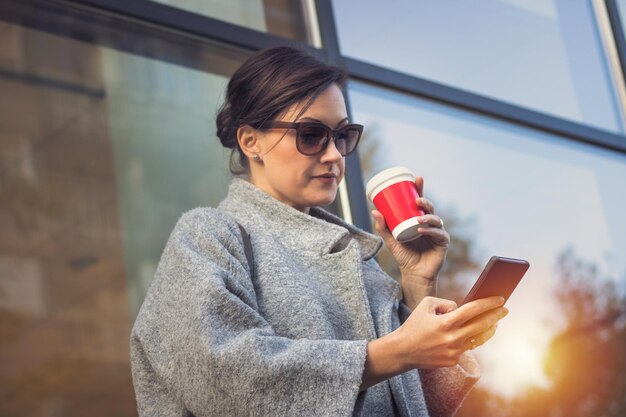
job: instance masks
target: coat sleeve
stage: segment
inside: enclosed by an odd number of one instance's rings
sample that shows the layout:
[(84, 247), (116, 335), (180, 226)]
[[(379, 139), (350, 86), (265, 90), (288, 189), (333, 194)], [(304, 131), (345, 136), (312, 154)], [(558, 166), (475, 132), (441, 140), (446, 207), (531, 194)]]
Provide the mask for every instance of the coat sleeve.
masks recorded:
[[(449, 417), (455, 415), (467, 395), (480, 376), (480, 369), (478, 363), (470, 352), (466, 352), (461, 355), (459, 363), (455, 366), (451, 367), (434, 369), (419, 369), (419, 373), (426, 403), (430, 417)], [(400, 302), (398, 311), (401, 324), (405, 321), (412, 312), (403, 302)]]
[(263, 416), (300, 415), (350, 415), (357, 397), (364, 367), (367, 340), (355, 341), (290, 339), (278, 336), (259, 312), (239, 231), (235, 224), (229, 224), (212, 209), (197, 209), (183, 215), (172, 233), (163, 254), (153, 282), (135, 323), (131, 340), (131, 366), (140, 415), (165, 415), (166, 404), (160, 403), (159, 398), (169, 397), (167, 403), (179, 404), (196, 416), (253, 415)]

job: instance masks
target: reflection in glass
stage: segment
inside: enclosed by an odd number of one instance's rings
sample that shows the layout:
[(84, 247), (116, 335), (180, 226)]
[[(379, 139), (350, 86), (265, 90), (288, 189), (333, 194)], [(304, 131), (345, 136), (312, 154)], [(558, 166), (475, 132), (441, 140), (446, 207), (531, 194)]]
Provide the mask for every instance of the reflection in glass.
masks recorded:
[[(425, 195), (433, 201), (453, 238), (445, 270), (440, 276), (440, 295), (460, 301), (492, 254), (530, 260), (531, 268), (509, 301), (510, 314), (501, 324), (495, 337), (476, 353), (483, 367), (483, 377), (463, 408), (462, 415), (517, 416), (616, 416), (624, 414), (626, 387), (626, 321), (624, 292), (626, 285), (626, 194), (620, 191), (626, 181), (626, 156), (490, 119), (430, 102), (355, 82), (349, 87), (354, 119), (365, 125), (362, 153), (365, 182), (379, 169), (402, 164), (425, 178)], [(588, 384), (587, 379), (602, 380), (602, 384)]]
[[(228, 157), (214, 135), (214, 115), (234, 60), (241, 62), (241, 53), (213, 46), (166, 41), (154, 36), (147, 43), (138, 27), (130, 35), (120, 31), (105, 39), (108, 46), (118, 41), (126, 48), (135, 45), (149, 56), (166, 55), (173, 49), (200, 70), (189, 68), (0, 21), (0, 275), (0, 416), (132, 416), (137, 414), (131, 382), (128, 345), (131, 324), (172, 227), (184, 211), (200, 205), (214, 205), (225, 195), (228, 179)], [(57, 26), (55, 30), (74, 35), (73, 27)], [(116, 32), (118, 26), (109, 26), (104, 32)]]
[[(626, 0), (616, 0), (617, 7), (622, 27), (622, 29), (626, 29)], [(623, 40), (626, 41), (626, 39)]]
[(304, 41), (308, 41), (307, 30), (306, 7), (304, 3), (308, 0), (150, 0), (199, 14), (211, 17), (259, 31), (271, 33), (288, 38)]
[[(608, 69), (591, 1), (549, 0), (480, 0), (469, 2), (440, 1), (416, 2), (406, 0), (388, 4), (374, 1), (340, 0), (333, 2), (342, 54), (406, 73), (596, 127), (617, 132), (624, 132), (624, 122)], [(372, 31), (371, 27), (384, 27), (384, 31)]]
[(103, 47), (102, 54), (102, 71), (107, 93), (107, 111), (109, 136), (112, 144), (120, 225), (124, 249), (126, 277), (128, 277), (132, 317), (137, 312), (153, 276), (165, 242), (179, 216), (185, 211), (197, 206), (216, 206), (225, 195), (229, 173), (227, 161), (228, 153), (224, 151), (214, 133), (214, 113), (227, 82), (226, 78), (170, 64), (130, 55)]

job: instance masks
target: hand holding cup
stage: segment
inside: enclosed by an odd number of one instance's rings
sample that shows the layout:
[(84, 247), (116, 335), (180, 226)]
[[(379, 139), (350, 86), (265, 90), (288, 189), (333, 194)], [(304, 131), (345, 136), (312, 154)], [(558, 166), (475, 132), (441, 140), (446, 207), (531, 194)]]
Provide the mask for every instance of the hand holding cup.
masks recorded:
[(423, 189), (423, 177), (415, 177), (411, 171), (403, 167), (396, 167), (384, 171), (374, 177), (367, 184), (367, 194), (378, 210), (372, 211), (377, 232), (383, 237), (386, 245), (398, 264), (402, 275), (402, 285), (405, 302), (413, 309), (424, 295), (433, 295), (429, 288), (434, 288), (434, 283), (445, 258), (450, 238), (440, 218), (434, 214), (434, 208), (431, 202), (420, 196)]

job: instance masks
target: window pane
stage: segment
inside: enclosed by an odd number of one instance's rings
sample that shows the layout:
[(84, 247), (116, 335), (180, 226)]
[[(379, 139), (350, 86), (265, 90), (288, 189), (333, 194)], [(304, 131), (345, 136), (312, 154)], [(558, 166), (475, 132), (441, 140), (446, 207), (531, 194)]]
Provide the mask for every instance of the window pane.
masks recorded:
[[(478, 0), (470, 2), (446, 1), (398, 1), (391, 8), (385, 3), (372, 1), (342, 0), (333, 3), (342, 53), (361, 60), (535, 110), (615, 132), (624, 132), (623, 119), (605, 59), (601, 40), (596, 25), (591, 1), (549, 0)], [(385, 28), (372, 32), (371, 27)]]
[[(626, 278), (626, 195), (623, 191), (626, 181), (626, 156), (393, 92), (359, 83), (352, 83), (349, 91), (355, 121), (366, 125), (361, 153), (365, 182), (381, 169), (402, 164), (425, 178), (425, 196), (433, 201), (453, 238), (445, 268), (439, 279), (440, 296), (460, 301), (492, 255), (529, 259), (531, 268), (507, 304), (511, 314), (500, 324), (496, 337), (475, 352), (483, 366), (483, 377), (463, 408), (463, 416), (546, 416), (551, 415), (584, 416), (623, 415), (626, 395), (626, 328), (625, 300)], [(588, 384), (587, 380), (603, 380), (602, 384)]]
[[(0, 416), (132, 416), (137, 414), (129, 366), (129, 336), (132, 323), (173, 225), (184, 211), (197, 206), (214, 205), (224, 197), (229, 179), (228, 156), (215, 136), (214, 116), (229, 75), (245, 56), (234, 49), (188, 41), (135, 25), (126, 31), (124, 22), (107, 22), (102, 28), (87, 19), (46, 12), (43, 18), (53, 33), (0, 21), (0, 228)], [(38, 20), (19, 5), (11, 21)], [(77, 35), (90, 39), (90, 44), (69, 37)]]
[(305, 14), (304, 1), (300, 0), (168, 0), (151, 0), (161, 3), (242, 26), (263, 32), (267, 32), (289, 38), (304, 41), (308, 41), (307, 27), (308, 23)]
[(621, 24), (623, 29), (626, 28), (626, 0), (616, 0), (617, 7), (620, 17)]

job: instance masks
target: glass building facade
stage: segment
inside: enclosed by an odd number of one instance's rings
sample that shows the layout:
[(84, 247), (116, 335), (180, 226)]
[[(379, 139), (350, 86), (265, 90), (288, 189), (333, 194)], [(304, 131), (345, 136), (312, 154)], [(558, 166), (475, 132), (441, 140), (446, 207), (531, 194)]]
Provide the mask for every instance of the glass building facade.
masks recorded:
[[(453, 239), (439, 282), (439, 296), (460, 301), (491, 255), (526, 258), (532, 266), (509, 302), (510, 313), (490, 343), (476, 350), (484, 375), (459, 412), (460, 416), (626, 416), (626, 136), (625, 39), (626, 0), (551, 0), (401, 1), (390, 3), (349, 0), (167, 0), (126, 2), (121, 0), (5, 0), (0, 2), (0, 416), (133, 416), (137, 414), (129, 366), (129, 333), (172, 227), (183, 212), (198, 206), (215, 206), (225, 195), (229, 179), (229, 156), (215, 136), (215, 115), (231, 73), (254, 51), (273, 45), (295, 44), (349, 70), (350, 78), (345, 94), (353, 121), (366, 125), (360, 150), (347, 158), (347, 173), (337, 202), (328, 208), (360, 227), (372, 230), (363, 184), (379, 170), (400, 164), (425, 177), (425, 195), (433, 200)], [(383, 250), (378, 260), (392, 276), (399, 277), (395, 266)]]

